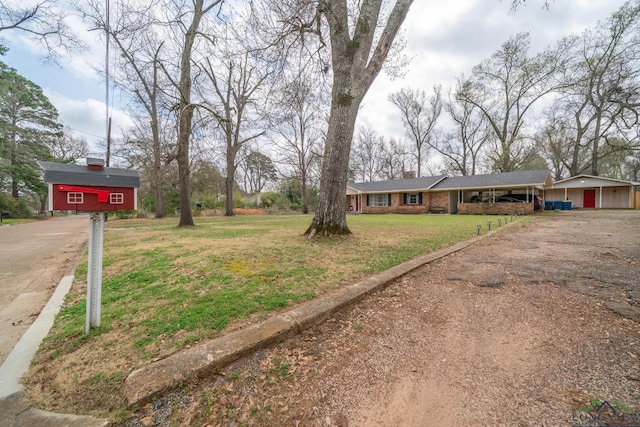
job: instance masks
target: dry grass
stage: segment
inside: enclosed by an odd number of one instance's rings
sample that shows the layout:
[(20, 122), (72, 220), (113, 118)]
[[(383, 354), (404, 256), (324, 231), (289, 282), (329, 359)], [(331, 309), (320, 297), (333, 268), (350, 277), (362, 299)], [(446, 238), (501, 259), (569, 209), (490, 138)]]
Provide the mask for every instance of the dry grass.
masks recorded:
[(78, 269), (73, 287), (51, 333), (43, 343), (24, 382), (28, 396), (45, 409), (114, 417), (126, 407), (120, 391), (121, 383), (129, 372), (142, 365), (223, 333), (263, 319), (274, 311), (282, 310), (372, 273), (475, 235), (478, 219), (471, 216), (421, 215), (349, 216), (353, 236), (307, 241), (301, 234), (312, 219), (308, 215), (262, 215), (258, 216), (196, 218), (196, 228), (177, 228), (174, 220), (140, 219), (108, 222), (105, 237), (101, 328), (84, 335), (86, 274), (86, 260)]

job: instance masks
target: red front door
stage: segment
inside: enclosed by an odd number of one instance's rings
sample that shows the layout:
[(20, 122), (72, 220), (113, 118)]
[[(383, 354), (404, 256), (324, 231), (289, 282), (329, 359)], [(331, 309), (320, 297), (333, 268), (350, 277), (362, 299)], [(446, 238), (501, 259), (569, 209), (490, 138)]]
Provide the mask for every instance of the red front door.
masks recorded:
[(595, 208), (596, 206), (596, 190), (594, 189), (585, 189), (583, 195), (584, 199), (583, 206), (585, 208)]

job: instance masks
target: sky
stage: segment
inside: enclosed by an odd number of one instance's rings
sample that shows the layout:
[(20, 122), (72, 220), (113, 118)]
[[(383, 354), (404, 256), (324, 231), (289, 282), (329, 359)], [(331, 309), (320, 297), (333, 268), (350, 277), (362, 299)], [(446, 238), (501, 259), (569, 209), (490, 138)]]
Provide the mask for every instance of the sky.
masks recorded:
[[(358, 119), (358, 125), (371, 125), (378, 133), (387, 137), (401, 137), (405, 135), (399, 113), (387, 98), (389, 94), (405, 87), (424, 90), (430, 93), (434, 84), (441, 84), (445, 94), (462, 73), (469, 75), (473, 66), (488, 58), (511, 36), (519, 32), (529, 32), (531, 36), (531, 55), (553, 45), (563, 36), (580, 33), (606, 19), (623, 4), (623, 0), (551, 0), (549, 10), (543, 8), (543, 0), (529, 0), (514, 13), (510, 10), (511, 0), (415, 0), (403, 25), (404, 36), (407, 42), (404, 54), (411, 58), (404, 77), (395, 79), (381, 73), (373, 84), (363, 102)], [(100, 156), (106, 135), (105, 80), (98, 70), (104, 69), (105, 46), (95, 32), (88, 31), (79, 17), (70, 17), (70, 22), (90, 48), (81, 55), (62, 59), (60, 68), (42, 62), (42, 49), (21, 34), (3, 32), (0, 42), (9, 47), (9, 51), (1, 60), (40, 86), (58, 111), (61, 119), (76, 135), (86, 138), (97, 152), (91, 154)], [(113, 131), (115, 136), (132, 124), (125, 104), (116, 96), (112, 95), (113, 111), (112, 115)]]

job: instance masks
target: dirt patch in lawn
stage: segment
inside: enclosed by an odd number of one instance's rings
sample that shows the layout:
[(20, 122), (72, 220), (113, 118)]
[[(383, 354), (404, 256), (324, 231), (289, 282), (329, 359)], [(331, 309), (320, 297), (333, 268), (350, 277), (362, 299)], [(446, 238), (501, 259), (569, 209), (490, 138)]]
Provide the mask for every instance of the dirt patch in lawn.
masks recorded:
[(333, 426), (578, 425), (595, 402), (610, 401), (619, 413), (640, 413), (640, 327), (638, 323), (640, 278), (640, 211), (573, 212), (541, 216), (529, 224), (516, 224), (474, 246), (419, 269), (318, 326), (294, 338), (234, 363), (230, 367), (140, 409), (125, 426), (168, 425), (276, 425)]

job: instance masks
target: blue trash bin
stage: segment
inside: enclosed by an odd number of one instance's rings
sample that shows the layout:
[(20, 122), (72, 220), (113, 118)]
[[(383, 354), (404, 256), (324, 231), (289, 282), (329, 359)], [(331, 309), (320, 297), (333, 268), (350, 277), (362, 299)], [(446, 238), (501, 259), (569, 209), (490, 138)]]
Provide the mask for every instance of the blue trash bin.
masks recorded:
[(561, 201), (554, 201), (554, 209), (558, 210), (562, 210), (563, 208), (563, 202)]
[(553, 201), (545, 201), (545, 210), (553, 210), (554, 208), (554, 206)]
[(572, 210), (572, 201), (563, 201), (563, 210)]

